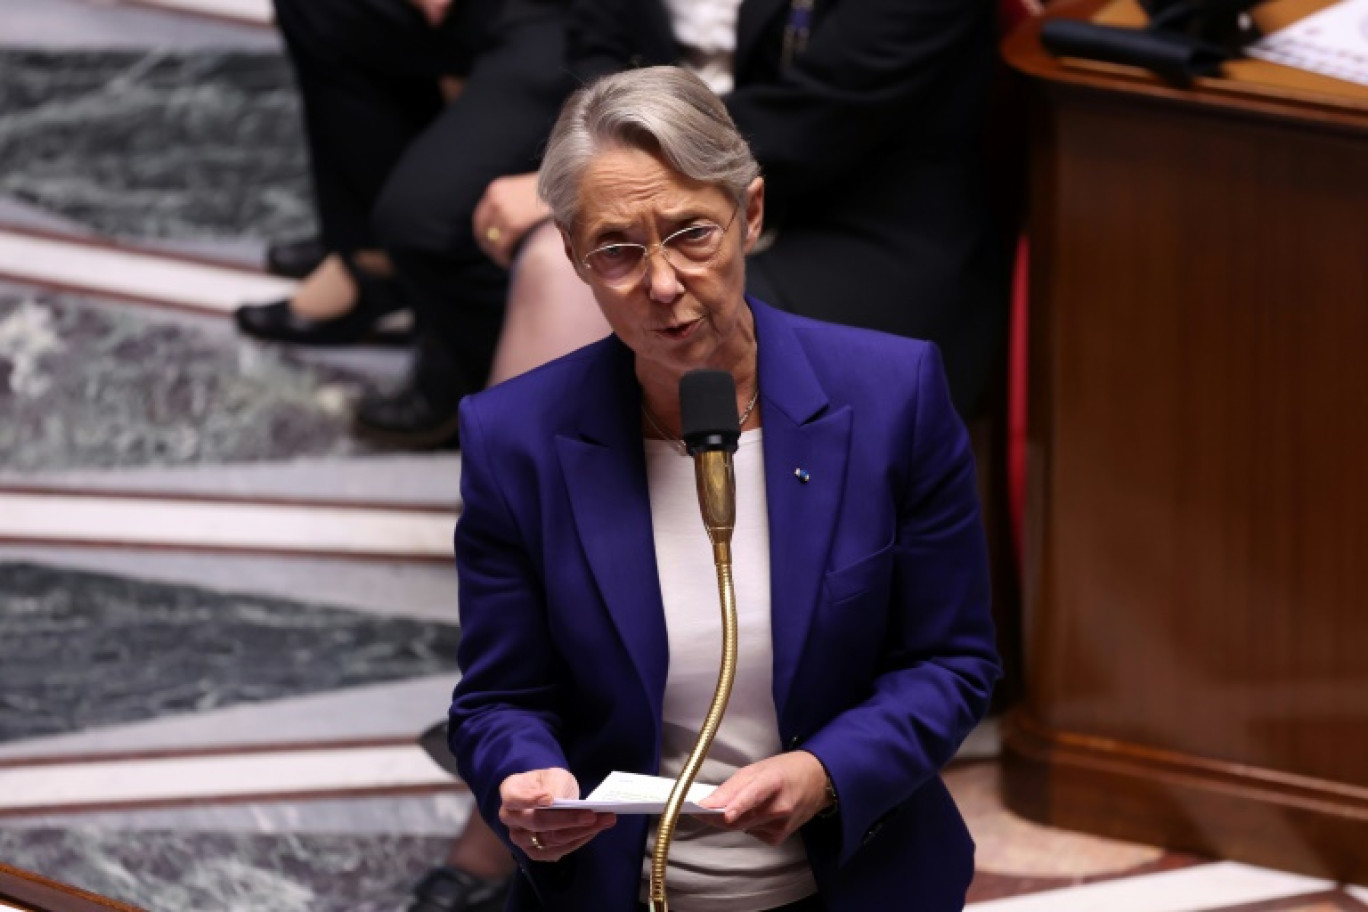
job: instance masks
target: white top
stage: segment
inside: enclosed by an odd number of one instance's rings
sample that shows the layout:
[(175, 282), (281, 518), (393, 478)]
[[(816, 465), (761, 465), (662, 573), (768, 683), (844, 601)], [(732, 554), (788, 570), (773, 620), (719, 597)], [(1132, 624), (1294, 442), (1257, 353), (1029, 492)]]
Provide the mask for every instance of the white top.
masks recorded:
[[(696, 740), (717, 684), (722, 642), (721, 610), (711, 546), (700, 516), (693, 460), (668, 441), (646, 440), (646, 461), (654, 539), (668, 637), (669, 663), (664, 700), (661, 776), (678, 776)], [(736, 521), (732, 545), (734, 582), (738, 619), (738, 655), (736, 675), (727, 710), (696, 782), (719, 784), (745, 765), (782, 752), (773, 697), (768, 526), (764, 480), (762, 429), (743, 433), (733, 462), (736, 479)], [(783, 906), (817, 892), (801, 838), (796, 834), (779, 847), (771, 847), (744, 833), (716, 830), (688, 817), (681, 817), (672, 844), (666, 878), (670, 909), (685, 912), (749, 912)], [(657, 818), (652, 818), (643, 868), (641, 898), (646, 901)]]
[(716, 93), (721, 95), (731, 91), (734, 85), (734, 56), (736, 41), (737, 15), (741, 0), (665, 0), (674, 36), (684, 52), (682, 67), (697, 75)]

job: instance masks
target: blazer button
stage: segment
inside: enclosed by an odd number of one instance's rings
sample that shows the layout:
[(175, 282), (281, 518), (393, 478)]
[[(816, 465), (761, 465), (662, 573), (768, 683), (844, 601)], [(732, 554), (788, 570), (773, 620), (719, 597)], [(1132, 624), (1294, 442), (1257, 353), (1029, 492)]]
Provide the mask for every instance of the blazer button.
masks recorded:
[(787, 747), (789, 751), (796, 749), (800, 743), (800, 739), (796, 736), (789, 738)]

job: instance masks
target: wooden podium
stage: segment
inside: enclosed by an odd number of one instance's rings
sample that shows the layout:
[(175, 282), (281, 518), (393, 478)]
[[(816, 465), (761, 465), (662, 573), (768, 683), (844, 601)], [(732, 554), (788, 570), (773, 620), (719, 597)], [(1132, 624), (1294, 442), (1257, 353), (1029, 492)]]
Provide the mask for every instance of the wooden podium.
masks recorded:
[[(1031, 355), (1024, 625), (1026, 696), (1004, 722), (1005, 800), (1013, 810), (1039, 822), (1368, 884), (1368, 89), (1249, 60), (1187, 89), (1171, 87), (1140, 70), (1053, 58), (1041, 49), (1034, 21), (1011, 35), (1004, 56), (1031, 81)], [(1049, 16), (1125, 19), (1133, 9), (1088, 0), (1051, 6)]]

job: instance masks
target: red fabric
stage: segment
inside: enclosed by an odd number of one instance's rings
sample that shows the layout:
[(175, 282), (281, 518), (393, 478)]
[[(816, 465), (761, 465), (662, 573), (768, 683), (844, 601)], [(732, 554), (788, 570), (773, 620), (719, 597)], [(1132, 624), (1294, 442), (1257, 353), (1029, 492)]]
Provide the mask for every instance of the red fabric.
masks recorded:
[[(1025, 490), (1027, 431), (1029, 302), (1028, 298), (1029, 244), (1024, 232), (1018, 239), (1012, 283), (1009, 324), (1006, 461), (1008, 510), (1017, 562), (1021, 567)], [(999, 35), (1004, 38), (1023, 22), (1041, 13), (1040, 0), (997, 0)], [(1010, 93), (1008, 104), (1019, 104), (1024, 101), (1018, 93)], [(1020, 150), (1018, 154), (1024, 155), (1024, 136), (1016, 136)], [(1007, 111), (1005, 116), (1020, 115), (1020, 111)], [(1014, 125), (1024, 131), (1024, 119)]]
[(1028, 334), (1029, 314), (1028, 291), (1029, 263), (1029, 243), (1024, 233), (1019, 240), (1015, 259), (1009, 327), (1007, 445), (1007, 478), (1009, 511), (1018, 566), (1021, 566), (1026, 466), (1028, 404)]
[(1041, 7), (1038, 0), (998, 0), (997, 8), (1000, 36), (1004, 37), (1023, 21), (1041, 13)]

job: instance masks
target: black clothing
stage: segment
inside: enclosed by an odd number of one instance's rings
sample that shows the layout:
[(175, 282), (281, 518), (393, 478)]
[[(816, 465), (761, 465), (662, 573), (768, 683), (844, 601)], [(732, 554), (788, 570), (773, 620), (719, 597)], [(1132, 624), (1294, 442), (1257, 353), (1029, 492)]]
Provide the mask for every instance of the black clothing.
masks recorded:
[[(778, 229), (774, 244), (748, 261), (754, 291), (788, 310), (820, 319), (934, 340), (941, 346), (957, 407), (966, 415), (976, 411), (999, 360), (1007, 319), (1009, 234), (996, 225), (984, 193), (982, 142), (994, 56), (994, 4), (988, 0), (817, 0), (806, 45), (785, 68), (783, 52), (791, 5), (783, 0), (743, 0), (739, 9), (734, 89), (724, 100), (760, 162), (766, 178), (766, 229)], [(678, 63), (681, 54), (661, 0), (574, 0), (568, 41), (571, 67), (580, 81), (631, 67)]]
[[(420, 363), (416, 379), (458, 377), (460, 388), (441, 391), (452, 400), (483, 387), (500, 330), (508, 274), (481, 253), (470, 230), (473, 210), (492, 179), (534, 170), (561, 102), (574, 86), (564, 65), (565, 0), (458, 0), (441, 26), (433, 29), (407, 0), (275, 0), (277, 16), (301, 89), (324, 246), (345, 255), (362, 248), (379, 248), (389, 252), (405, 295), (415, 314), (417, 332), (431, 344), (420, 348), (420, 361), (449, 359), (440, 369)], [(443, 100), (437, 81), (446, 75), (463, 77), (463, 90), (451, 103)]]

